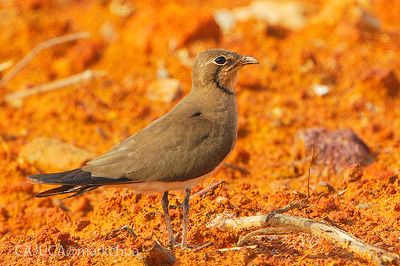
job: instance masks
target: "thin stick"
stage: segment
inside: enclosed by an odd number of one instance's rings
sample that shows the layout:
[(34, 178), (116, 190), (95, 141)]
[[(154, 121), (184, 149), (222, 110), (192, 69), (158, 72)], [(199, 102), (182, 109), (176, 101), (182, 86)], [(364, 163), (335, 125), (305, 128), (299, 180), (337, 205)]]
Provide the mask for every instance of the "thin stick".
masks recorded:
[(40, 85), (27, 89), (22, 90), (9, 94), (5, 96), (5, 101), (9, 103), (13, 103), (21, 101), (24, 98), (41, 93), (55, 90), (59, 89), (81, 82), (92, 79), (92, 78), (101, 77), (105, 75), (105, 71), (97, 71), (87, 70), (80, 73), (69, 77)]
[(57, 37), (40, 43), (36, 46), (23, 58), (4, 76), (0, 82), (0, 87), (4, 86), (22, 69), (40, 52), (45, 49), (49, 48), (53, 46), (68, 42), (74, 41), (80, 39), (85, 39), (90, 37), (90, 34), (87, 32), (78, 32), (69, 34)]
[(5, 70), (13, 65), (13, 61), (12, 60), (8, 60), (8, 61), (1, 63), (0, 64), (0, 72), (4, 71)]
[(211, 222), (209, 226), (222, 229), (227, 228), (231, 228), (237, 230), (253, 227), (268, 227), (279, 228), (279, 232), (296, 233), (303, 232), (332, 241), (344, 248), (355, 254), (361, 258), (370, 260), (379, 265), (386, 263), (399, 263), (399, 255), (392, 253), (366, 243), (344, 231), (336, 227), (332, 226), (306, 218), (275, 213), (273, 216), (264, 215), (238, 218), (234, 219), (217, 219)]
[(267, 220), (268, 220), (274, 216), (276, 214), (281, 214), (289, 211), (295, 209), (302, 209), (306, 207), (308, 207), (308, 198), (305, 199), (291, 202), (285, 206), (274, 210), (270, 212), (267, 216)]
[(196, 252), (208, 247), (212, 245), (212, 242), (207, 242), (203, 244), (194, 248), (190, 251), (195, 252)]
[(219, 181), (197, 192), (190, 196), (190, 200), (191, 199), (196, 196), (201, 196), (209, 192), (209, 191), (213, 191), (214, 190), (220, 185), (226, 182), (224, 180), (220, 180), (222, 181)]
[(249, 245), (251, 246), (246, 246), (236, 247), (226, 248), (218, 249), (219, 252), (236, 251), (238, 251), (244, 248), (253, 249), (257, 248), (259, 246), (255, 245)]
[(307, 197), (310, 197), (310, 186), (311, 170), (312, 166), (315, 159), (315, 149), (313, 145), (312, 147), (312, 152), (311, 157), (309, 163), (308, 171), (307, 182)]
[(252, 237), (262, 235), (278, 235), (287, 234), (289, 233), (287, 229), (283, 228), (277, 228), (271, 227), (269, 228), (264, 228), (253, 231), (240, 238), (236, 245), (236, 246), (241, 247), (245, 245), (249, 242)]

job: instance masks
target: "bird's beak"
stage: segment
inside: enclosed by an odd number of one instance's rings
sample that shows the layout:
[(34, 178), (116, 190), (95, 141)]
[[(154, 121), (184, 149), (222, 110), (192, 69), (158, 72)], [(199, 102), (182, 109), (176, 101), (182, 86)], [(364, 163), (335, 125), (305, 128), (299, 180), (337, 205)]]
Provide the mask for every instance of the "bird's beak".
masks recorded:
[(248, 56), (243, 56), (240, 60), (240, 64), (242, 65), (255, 64), (259, 64), (258, 60), (252, 57)]

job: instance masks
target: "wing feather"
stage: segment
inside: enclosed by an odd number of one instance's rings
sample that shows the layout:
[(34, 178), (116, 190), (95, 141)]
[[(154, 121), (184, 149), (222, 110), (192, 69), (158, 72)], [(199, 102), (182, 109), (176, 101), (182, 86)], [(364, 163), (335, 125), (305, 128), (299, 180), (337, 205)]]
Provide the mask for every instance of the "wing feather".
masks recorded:
[(174, 120), (166, 119), (160, 120), (134, 135), (115, 147), (108, 153), (89, 162), (81, 169), (91, 172), (93, 176), (101, 176), (109, 178), (119, 178), (126, 177), (136, 182), (155, 180), (165, 181), (172, 180), (184, 180), (200, 176), (213, 170), (226, 155), (230, 150), (232, 143), (227, 143), (223, 146), (223, 136), (218, 132), (224, 132), (217, 127), (219, 126), (204, 118), (197, 116), (178, 120)]

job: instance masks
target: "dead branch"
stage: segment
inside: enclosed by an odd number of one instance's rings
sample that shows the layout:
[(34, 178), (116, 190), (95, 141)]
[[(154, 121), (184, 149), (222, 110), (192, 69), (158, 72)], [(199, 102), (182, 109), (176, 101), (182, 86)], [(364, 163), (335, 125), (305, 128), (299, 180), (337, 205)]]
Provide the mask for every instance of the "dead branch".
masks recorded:
[(276, 213), (272, 215), (263, 215), (230, 219), (224, 219), (218, 218), (211, 222), (210, 226), (220, 228), (220, 229), (229, 228), (237, 230), (255, 227), (271, 227), (265, 231), (257, 231), (243, 237), (238, 244), (244, 244), (252, 236), (265, 232), (269, 233), (274, 231), (281, 233), (300, 233), (298, 232), (306, 233), (332, 241), (360, 257), (366, 259), (373, 261), (378, 265), (382, 265), (386, 263), (399, 263), (399, 256), (364, 242), (344, 231), (336, 227), (332, 226), (306, 218)]
[(236, 245), (236, 246), (241, 247), (245, 245), (249, 242), (252, 237), (262, 235), (277, 235), (288, 234), (288, 230), (284, 228), (282, 228), (276, 227), (278, 228), (272, 227), (268, 227), (270, 228), (264, 228), (253, 231), (240, 238)]
[(243, 248), (254, 249), (258, 247), (257, 245), (251, 245), (249, 246), (234, 247), (228, 248), (222, 248), (217, 250), (220, 252), (235, 251), (237, 251), (243, 249)]
[(312, 152), (308, 167), (307, 184), (307, 197), (310, 197), (310, 185), (311, 173), (311, 169), (313, 164), (316, 157), (315, 156), (315, 149), (313, 145), (312, 147)]
[(5, 101), (11, 104), (20, 103), (21, 100), (27, 97), (41, 93), (55, 90), (59, 89), (81, 82), (89, 80), (94, 78), (101, 77), (105, 75), (105, 71), (97, 71), (87, 70), (80, 73), (69, 77), (40, 85), (27, 89), (22, 90), (9, 94), (5, 96)]
[(212, 245), (214, 243), (210, 242), (207, 242), (199, 246), (193, 248), (192, 251), (192, 252), (196, 252), (208, 247)]
[(53, 46), (68, 42), (75, 41), (75, 40), (89, 38), (90, 34), (87, 32), (77, 32), (75, 33), (69, 34), (57, 37), (40, 43), (36, 46), (23, 58), (1, 79), (0, 83), (0, 87), (3, 87), (20, 71), (40, 52)]
[(290, 203), (285, 206), (274, 210), (270, 212), (267, 216), (267, 220), (268, 220), (274, 216), (276, 214), (281, 214), (289, 211), (295, 209), (302, 209), (308, 207), (308, 198), (300, 200), (290, 202)]
[(201, 196), (209, 192), (209, 191), (213, 191), (214, 190), (220, 185), (226, 182), (222, 180), (220, 181), (219, 181), (197, 192), (190, 196), (190, 200), (191, 199), (196, 196)]
[(8, 61), (1, 63), (0, 64), (0, 72), (1, 72), (12, 66), (14, 64), (12, 60), (8, 60)]

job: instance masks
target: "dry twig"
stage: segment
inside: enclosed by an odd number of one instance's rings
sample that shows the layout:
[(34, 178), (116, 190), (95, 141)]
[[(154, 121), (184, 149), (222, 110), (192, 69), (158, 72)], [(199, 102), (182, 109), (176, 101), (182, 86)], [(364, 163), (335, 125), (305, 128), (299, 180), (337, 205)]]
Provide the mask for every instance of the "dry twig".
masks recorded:
[(236, 246), (240, 247), (244, 246), (249, 242), (252, 237), (262, 235), (279, 235), (288, 234), (288, 233), (287, 229), (279, 227), (275, 228), (274, 227), (270, 227), (268, 228), (264, 228), (253, 231), (240, 238), (238, 242), (237, 241)]
[(8, 61), (1, 63), (0, 64), (0, 72), (4, 71), (5, 70), (13, 65), (13, 61), (12, 60), (8, 60)]
[(364, 242), (344, 231), (336, 227), (332, 226), (306, 218), (276, 213), (272, 215), (263, 215), (230, 219), (222, 219), (212, 222), (211, 226), (221, 228), (231, 228), (237, 230), (253, 227), (270, 227), (270, 228), (256, 231), (244, 236), (237, 245), (246, 243), (250, 237), (266, 233), (271, 234), (272, 232), (285, 233), (299, 233), (299, 232), (312, 234), (312, 235), (330, 240), (336, 243), (340, 246), (354, 253), (358, 256), (362, 258), (374, 261), (378, 265), (382, 265), (386, 263), (399, 263), (399, 256)]
[(235, 251), (237, 251), (243, 249), (243, 248), (254, 249), (258, 247), (257, 245), (251, 245), (249, 246), (234, 247), (228, 248), (222, 248), (217, 250), (220, 252)]
[(213, 191), (214, 190), (220, 185), (225, 183), (226, 182), (222, 180), (220, 181), (219, 181), (197, 192), (190, 196), (190, 200), (191, 199), (196, 196), (201, 196), (209, 192), (209, 191)]
[(210, 242), (207, 242), (199, 246), (193, 248), (192, 251), (192, 252), (196, 252), (208, 247), (212, 245), (214, 243)]
[(57, 37), (40, 43), (36, 46), (23, 58), (1, 79), (0, 83), (0, 87), (4, 86), (20, 71), (41, 51), (56, 45), (81, 39), (89, 38), (90, 34), (87, 32), (77, 32), (75, 33), (69, 34)]
[(316, 158), (315, 148), (316, 147), (312, 146), (312, 152), (308, 167), (307, 180), (307, 197), (310, 197), (310, 185), (311, 173), (311, 169), (314, 162)]
[(74, 84), (92, 79), (97, 77), (101, 77), (105, 75), (105, 71), (97, 71), (87, 70), (80, 73), (69, 77), (40, 85), (27, 89), (22, 90), (9, 94), (5, 96), (5, 101), (11, 104), (18, 104), (23, 99), (27, 97), (41, 93), (55, 90), (63, 88)]
[(295, 209), (302, 209), (308, 207), (308, 198), (300, 200), (296, 201), (293, 201), (288, 204), (285, 206), (274, 210), (270, 212), (267, 216), (267, 220), (268, 220), (274, 216), (276, 214), (281, 214), (289, 211)]

